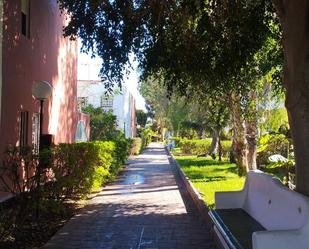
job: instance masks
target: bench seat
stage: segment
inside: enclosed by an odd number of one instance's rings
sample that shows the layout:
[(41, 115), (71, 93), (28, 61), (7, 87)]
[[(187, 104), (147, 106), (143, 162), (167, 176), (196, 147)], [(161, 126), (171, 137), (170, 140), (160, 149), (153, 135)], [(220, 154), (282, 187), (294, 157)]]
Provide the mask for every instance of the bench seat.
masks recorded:
[(246, 212), (242, 209), (219, 209), (215, 210), (211, 210), (209, 214), (211, 218), (220, 232), (225, 238), (227, 242), (231, 248), (240, 249), (252, 249), (252, 233), (259, 231), (265, 231), (266, 229)]
[(208, 213), (213, 221), (213, 230), (220, 248), (229, 249), (309, 249), (309, 198), (286, 187), (280, 181), (261, 171), (256, 170), (248, 172), (244, 187), (241, 191), (215, 192), (215, 210), (212, 210)]

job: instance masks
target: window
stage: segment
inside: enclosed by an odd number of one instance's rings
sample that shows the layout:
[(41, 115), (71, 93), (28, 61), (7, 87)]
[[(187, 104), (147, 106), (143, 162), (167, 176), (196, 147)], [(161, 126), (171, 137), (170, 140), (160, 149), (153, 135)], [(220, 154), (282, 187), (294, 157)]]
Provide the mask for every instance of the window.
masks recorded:
[(24, 147), (28, 145), (28, 113), (27, 111), (23, 111), (21, 112), (20, 121), (20, 147)]
[(113, 98), (111, 97), (105, 96), (101, 96), (101, 107), (104, 109), (112, 109), (113, 105)]
[(30, 36), (30, 0), (21, 0), (21, 33), (25, 36), (29, 38)]
[(79, 97), (77, 98), (78, 106), (78, 110), (81, 110), (82, 108), (87, 106), (88, 104), (88, 97)]
[(40, 124), (39, 113), (34, 113), (32, 119), (32, 139), (33, 153), (38, 154), (39, 150), (39, 136)]

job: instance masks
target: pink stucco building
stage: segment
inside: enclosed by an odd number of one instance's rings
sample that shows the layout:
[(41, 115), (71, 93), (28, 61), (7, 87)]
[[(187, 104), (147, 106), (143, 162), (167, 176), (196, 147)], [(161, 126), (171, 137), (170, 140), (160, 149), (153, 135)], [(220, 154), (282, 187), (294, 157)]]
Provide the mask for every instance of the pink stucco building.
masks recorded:
[(57, 0), (0, 0), (0, 65), (0, 148), (1, 154), (8, 144), (19, 145), (32, 145), (38, 143), (39, 121), (39, 103), (32, 95), (32, 86), (34, 81), (42, 80), (47, 81), (53, 86), (53, 96), (44, 102), (44, 109), (43, 134), (53, 134), (55, 143), (75, 141), (77, 124), (83, 122), (88, 127), (89, 117), (77, 112), (77, 43), (62, 37), (62, 31), (65, 19), (58, 9)]

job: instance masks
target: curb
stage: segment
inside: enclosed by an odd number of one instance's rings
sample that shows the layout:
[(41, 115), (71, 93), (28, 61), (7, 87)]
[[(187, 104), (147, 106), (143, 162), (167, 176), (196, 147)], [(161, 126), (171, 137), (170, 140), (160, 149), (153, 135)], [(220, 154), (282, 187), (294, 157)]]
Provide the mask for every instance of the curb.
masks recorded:
[(206, 204), (202, 198), (198, 190), (194, 187), (192, 183), (189, 179), (185, 174), (177, 161), (166, 147), (165, 148), (167, 153), (171, 161), (171, 163), (179, 177), (185, 188), (185, 189), (191, 198), (194, 205), (197, 210), (199, 215), (202, 219), (207, 225), (207, 226), (211, 227), (212, 222), (208, 214), (209, 210), (208, 206)]

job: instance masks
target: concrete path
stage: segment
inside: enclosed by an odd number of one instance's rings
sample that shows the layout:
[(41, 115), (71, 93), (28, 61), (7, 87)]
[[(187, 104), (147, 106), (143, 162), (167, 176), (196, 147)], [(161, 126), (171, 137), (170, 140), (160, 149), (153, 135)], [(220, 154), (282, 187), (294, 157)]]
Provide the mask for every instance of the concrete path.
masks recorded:
[(48, 249), (160, 249), (213, 249), (213, 245), (206, 227), (200, 223), (194, 212), (187, 211), (174, 177), (173, 171), (163, 146), (153, 143), (144, 153), (131, 162), (117, 182), (106, 187), (97, 197), (92, 200), (82, 213), (72, 218), (43, 248)]

